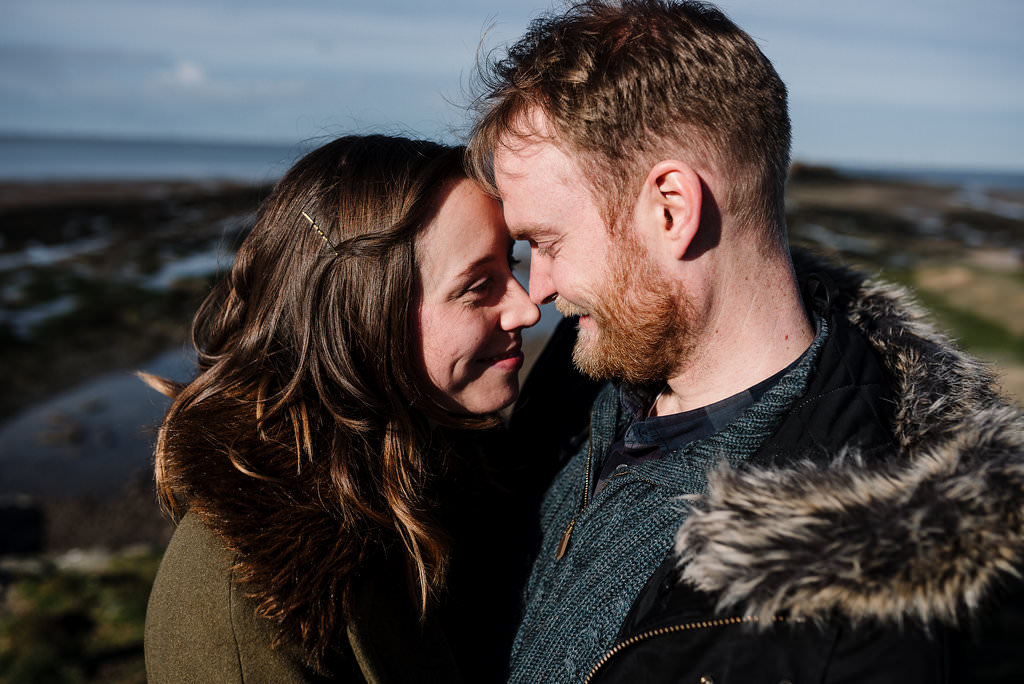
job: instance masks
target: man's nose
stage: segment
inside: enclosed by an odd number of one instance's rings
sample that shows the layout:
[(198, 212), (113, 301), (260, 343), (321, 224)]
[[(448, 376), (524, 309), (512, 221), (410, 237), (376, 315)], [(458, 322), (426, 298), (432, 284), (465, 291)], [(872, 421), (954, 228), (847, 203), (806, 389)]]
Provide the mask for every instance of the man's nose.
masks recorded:
[(529, 283), (529, 293), (531, 301), (539, 306), (547, 303), (553, 300), (557, 294), (557, 292), (550, 274), (550, 267), (545, 257), (538, 256), (535, 249), (531, 257)]

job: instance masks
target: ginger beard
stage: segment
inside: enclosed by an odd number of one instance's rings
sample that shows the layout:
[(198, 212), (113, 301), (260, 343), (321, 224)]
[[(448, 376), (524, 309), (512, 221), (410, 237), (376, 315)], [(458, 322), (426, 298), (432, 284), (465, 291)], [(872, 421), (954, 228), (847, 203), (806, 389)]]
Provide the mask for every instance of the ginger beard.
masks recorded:
[(584, 373), (596, 379), (616, 379), (633, 384), (647, 384), (664, 381), (681, 370), (692, 356), (696, 341), (694, 306), (684, 293), (674, 291), (673, 286), (659, 273), (640, 244), (626, 230), (622, 236), (614, 238), (613, 253), (608, 276), (594, 293), (588, 309), (571, 302), (559, 295), (555, 305), (564, 316), (589, 315), (594, 325), (592, 329), (580, 326), (573, 354), (574, 363)]

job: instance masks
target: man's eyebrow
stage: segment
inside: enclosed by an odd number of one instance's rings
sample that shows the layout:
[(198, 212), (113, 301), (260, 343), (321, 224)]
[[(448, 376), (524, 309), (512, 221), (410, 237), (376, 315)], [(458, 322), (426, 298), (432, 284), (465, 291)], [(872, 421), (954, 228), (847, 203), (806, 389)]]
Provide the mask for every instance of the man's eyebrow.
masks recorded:
[(534, 238), (539, 234), (543, 235), (548, 232), (552, 232), (551, 228), (543, 224), (522, 224), (508, 227), (509, 233), (513, 240), (523, 240), (528, 241)]
[(513, 240), (518, 241), (528, 240), (531, 232), (528, 228), (523, 228), (517, 227), (515, 228), (509, 228), (509, 234)]

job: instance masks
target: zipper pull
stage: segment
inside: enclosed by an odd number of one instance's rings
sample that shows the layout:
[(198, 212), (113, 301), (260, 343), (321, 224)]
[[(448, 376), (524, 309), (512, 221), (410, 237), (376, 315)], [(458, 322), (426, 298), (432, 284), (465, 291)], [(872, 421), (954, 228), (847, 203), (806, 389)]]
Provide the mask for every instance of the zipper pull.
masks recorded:
[(576, 523), (576, 518), (574, 517), (569, 523), (564, 533), (556, 552), (556, 560), (560, 560), (565, 555), (571, 536), (573, 530)]
[(591, 461), (593, 441), (592, 436), (588, 441), (588, 445), (582, 501), (576, 516), (571, 519), (564, 533), (556, 552), (556, 560), (560, 560), (565, 554), (570, 541), (571, 535), (578, 518), (586, 508), (589, 498), (588, 494), (590, 485)]

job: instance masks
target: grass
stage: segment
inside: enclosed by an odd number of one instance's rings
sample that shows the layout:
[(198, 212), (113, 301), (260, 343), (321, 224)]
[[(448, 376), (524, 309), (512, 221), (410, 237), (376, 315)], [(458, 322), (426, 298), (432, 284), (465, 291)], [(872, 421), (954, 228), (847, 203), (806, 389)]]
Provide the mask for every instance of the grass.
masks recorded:
[(143, 638), (146, 604), (161, 556), (161, 551), (125, 552), (112, 559), (104, 569), (94, 572), (49, 568), (39, 575), (18, 577), (6, 587), (0, 612), (0, 680), (12, 684), (39, 684), (49, 682), (109, 682), (113, 684), (140, 684), (146, 681), (143, 654)]
[(915, 294), (923, 305), (932, 312), (941, 326), (967, 350), (979, 354), (994, 353), (1024, 364), (1024, 338), (1015, 335), (1004, 326), (970, 311), (952, 305), (942, 296), (926, 290), (916, 289)]
[[(977, 355), (994, 354), (1002, 358), (1024, 363), (1024, 339), (1017, 335), (989, 312), (977, 307), (973, 310), (957, 305), (939, 291), (921, 286), (918, 276), (918, 268), (898, 268), (866, 269), (872, 272), (877, 272), (882, 279), (909, 287), (921, 305), (931, 314), (938, 326), (955, 340), (964, 349)], [(1007, 288), (1006, 297), (1020, 296), (1012, 285)]]

